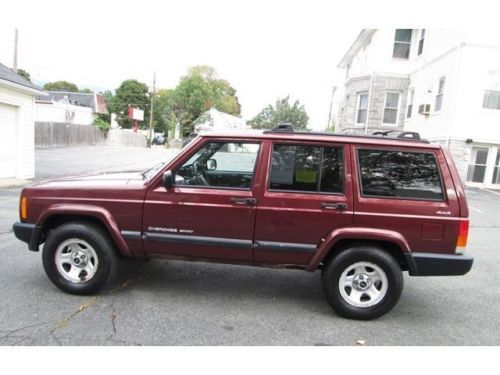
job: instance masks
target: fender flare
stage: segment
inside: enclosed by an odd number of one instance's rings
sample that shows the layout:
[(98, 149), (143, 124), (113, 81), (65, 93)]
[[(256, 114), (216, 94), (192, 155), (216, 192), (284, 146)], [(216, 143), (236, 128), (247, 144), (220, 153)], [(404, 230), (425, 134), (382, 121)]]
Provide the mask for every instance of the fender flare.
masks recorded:
[[(118, 249), (125, 257), (133, 257), (133, 255), (121, 234), (118, 225), (109, 211), (102, 207), (84, 204), (67, 204), (55, 204), (48, 207), (39, 217), (36, 224), (37, 227), (42, 228), (49, 218), (58, 215), (76, 215), (92, 217), (98, 219), (105, 226)], [(31, 240), (34, 241), (38, 244), (38, 238)], [(40, 231), (39, 236), (41, 233), (41, 229)]]
[[(400, 247), (406, 259), (411, 258), (406, 256), (405, 254), (411, 253), (408, 243), (401, 233), (395, 231), (372, 228), (354, 227), (356, 228), (339, 228), (334, 230), (327, 235), (318, 246), (316, 251), (306, 267), (306, 271), (313, 272), (319, 265), (335, 245), (337, 243), (341, 240), (347, 239), (358, 240), (374, 240), (385, 241), (394, 243)], [(412, 263), (407, 265), (412, 268)]]

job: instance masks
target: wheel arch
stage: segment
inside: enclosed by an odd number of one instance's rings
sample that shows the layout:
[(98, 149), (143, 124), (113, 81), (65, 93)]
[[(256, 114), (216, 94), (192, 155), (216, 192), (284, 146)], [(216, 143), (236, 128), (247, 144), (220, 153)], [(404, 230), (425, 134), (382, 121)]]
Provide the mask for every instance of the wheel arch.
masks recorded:
[(48, 231), (64, 223), (71, 222), (88, 222), (98, 226), (107, 232), (119, 253), (124, 256), (128, 257), (132, 257), (133, 255), (121, 234), (118, 225), (110, 213), (105, 209), (99, 206), (81, 205), (54, 205), (47, 209), (39, 218), (36, 225), (40, 228), (38, 236), (34, 243), (38, 244), (43, 242), (47, 235)]
[(341, 251), (349, 247), (365, 245), (377, 245), (381, 247), (397, 260), (402, 270), (413, 270), (415, 266), (412, 261), (412, 257), (407, 255), (411, 253), (409, 245), (405, 238), (399, 233), (393, 231), (369, 228), (350, 228), (346, 229), (339, 229), (332, 232), (323, 239), (307, 266), (306, 270), (311, 272), (315, 270)]

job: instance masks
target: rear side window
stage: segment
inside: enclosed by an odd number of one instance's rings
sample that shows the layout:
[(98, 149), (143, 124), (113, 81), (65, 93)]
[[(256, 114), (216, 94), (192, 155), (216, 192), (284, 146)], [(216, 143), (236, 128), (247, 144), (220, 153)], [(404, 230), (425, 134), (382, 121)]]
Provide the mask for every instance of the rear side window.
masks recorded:
[(443, 193), (440, 175), (434, 154), (425, 152), (409, 152), (380, 150), (358, 149), (358, 161), (360, 172), (362, 196), (389, 197), (411, 199), (434, 200), (443, 200)]
[(272, 159), (270, 185), (270, 190), (296, 191), (324, 193), (343, 193), (343, 155), (341, 147), (325, 147), (305, 145), (275, 144), (273, 148)]

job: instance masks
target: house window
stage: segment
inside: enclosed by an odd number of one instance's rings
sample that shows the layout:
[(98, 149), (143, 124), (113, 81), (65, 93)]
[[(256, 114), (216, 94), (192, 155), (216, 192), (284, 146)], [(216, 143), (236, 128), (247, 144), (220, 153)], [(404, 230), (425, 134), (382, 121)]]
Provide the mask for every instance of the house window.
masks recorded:
[(490, 71), (488, 75), (488, 88), (485, 90), (483, 102), (483, 108), (490, 109), (500, 109), (500, 71)]
[(384, 112), (383, 121), (384, 124), (397, 124), (398, 111), (399, 105), (400, 94), (393, 92), (387, 92), (385, 98)]
[(395, 35), (395, 39), (393, 53), (393, 58), (397, 58), (408, 59), (410, 54), (411, 38), (412, 33), (412, 29), (396, 29)]
[(413, 88), (409, 90), (408, 95), (408, 99), (407, 104), (408, 102), (407, 109), (407, 113), (406, 117), (409, 118), (411, 118), (412, 114), (412, 110), (414, 97), (414, 90)]
[(482, 183), (484, 182), (486, 171), (489, 148), (487, 147), (478, 147), (474, 146), (471, 153), (466, 180), (467, 182)]
[(445, 77), (441, 77), (439, 81), (438, 90), (435, 100), (435, 111), (441, 111), (442, 107), (443, 98), (444, 92), (445, 81)]
[(420, 31), (420, 35), (418, 47), (418, 55), (421, 55), (423, 51), (425, 35), (425, 29), (421, 29)]
[(367, 120), (368, 98), (368, 94), (366, 93), (360, 93), (359, 95), (358, 93), (357, 103), (356, 120), (356, 124), (365, 124)]

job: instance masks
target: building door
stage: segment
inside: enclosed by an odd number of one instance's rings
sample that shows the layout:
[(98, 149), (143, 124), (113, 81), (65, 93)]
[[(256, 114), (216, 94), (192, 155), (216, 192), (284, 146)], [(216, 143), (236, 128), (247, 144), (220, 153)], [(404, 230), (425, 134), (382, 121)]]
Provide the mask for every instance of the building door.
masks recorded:
[(471, 153), (466, 180), (467, 182), (477, 184), (481, 184), (485, 183), (485, 180), (487, 165), (489, 151), (489, 147), (477, 146), (473, 146)]
[(17, 143), (16, 138), (17, 114), (17, 107), (0, 103), (0, 178), (16, 177), (16, 147)]

